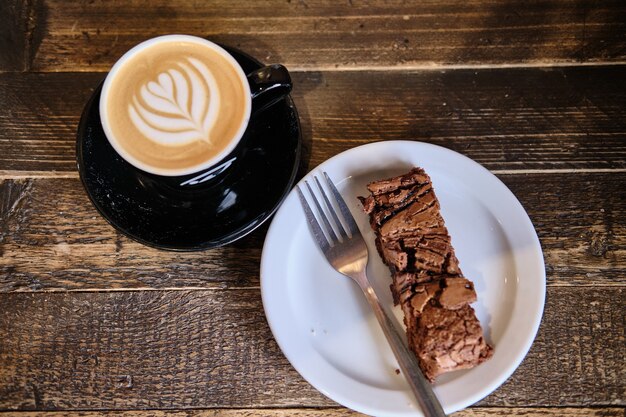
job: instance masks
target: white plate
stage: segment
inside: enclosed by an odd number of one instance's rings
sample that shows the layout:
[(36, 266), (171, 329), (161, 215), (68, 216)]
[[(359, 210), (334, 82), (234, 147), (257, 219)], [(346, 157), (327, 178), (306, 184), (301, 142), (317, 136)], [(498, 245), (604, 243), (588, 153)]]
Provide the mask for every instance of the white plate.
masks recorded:
[[(374, 234), (356, 196), (367, 195), (366, 183), (404, 173), (414, 166), (421, 166), (430, 175), (464, 275), (475, 283), (479, 301), (473, 304), (487, 338), (496, 347), (492, 359), (471, 370), (454, 372), (440, 377), (433, 387), (447, 414), (475, 403), (493, 391), (513, 373), (528, 351), (539, 327), (545, 299), (545, 270), (541, 247), (533, 226), (521, 204), (503, 183), (479, 164), (457, 153), (441, 147), (417, 142), (391, 141), (368, 144), (346, 151), (324, 162), (303, 179), (326, 171), (336, 184), (351, 210), (368, 243), (370, 256), (368, 274), (379, 296), (403, 328), (401, 310), (393, 305), (389, 288), (390, 272), (380, 259), (374, 245)], [(379, 416), (417, 416), (421, 413), (402, 375), (396, 373), (398, 365), (366, 301), (355, 283), (333, 270), (313, 241), (296, 194), (293, 190), (275, 215), (265, 241), (261, 264), (261, 286), (264, 309), (273, 334), (284, 354), (299, 373), (318, 390), (338, 403), (363, 413)]]

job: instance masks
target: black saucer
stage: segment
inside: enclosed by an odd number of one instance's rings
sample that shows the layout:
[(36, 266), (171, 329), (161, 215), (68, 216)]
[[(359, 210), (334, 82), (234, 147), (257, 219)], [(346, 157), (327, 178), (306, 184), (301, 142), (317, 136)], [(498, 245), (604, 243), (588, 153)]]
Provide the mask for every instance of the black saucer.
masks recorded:
[[(98, 104), (102, 85), (100, 85), (87, 103), (81, 118), (77, 135), (77, 164), (81, 179), (91, 201), (107, 221), (120, 231), (135, 240), (156, 248), (181, 251), (206, 249), (227, 244), (246, 235), (262, 224), (275, 211), (286, 196), (294, 183), (300, 156), (301, 132), (297, 112), (291, 98), (287, 96), (270, 108), (255, 113), (243, 138), (246, 149), (236, 165), (219, 181), (196, 191), (165, 192), (146, 175), (126, 162), (113, 150), (105, 136), (100, 123)], [(236, 59), (247, 74), (263, 65), (257, 60), (237, 50), (226, 48)]]

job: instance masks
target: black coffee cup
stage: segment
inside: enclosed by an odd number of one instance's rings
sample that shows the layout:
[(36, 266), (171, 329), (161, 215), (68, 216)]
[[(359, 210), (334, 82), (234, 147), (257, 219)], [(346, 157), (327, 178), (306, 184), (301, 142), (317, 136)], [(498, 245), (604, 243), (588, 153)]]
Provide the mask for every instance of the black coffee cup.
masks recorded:
[[(167, 35), (148, 40), (131, 49), (115, 64), (104, 83), (100, 103), (101, 120), (105, 134), (115, 151), (127, 162), (134, 166), (140, 173), (143, 181), (149, 183), (155, 188), (168, 189), (178, 192), (192, 191), (198, 188), (208, 186), (223, 179), (239, 161), (246, 150), (246, 130), (251, 120), (259, 117), (273, 105), (291, 92), (292, 84), (288, 70), (284, 66), (277, 64), (266, 66), (245, 74), (235, 59), (225, 50), (218, 45), (204, 39), (186, 35)], [(158, 168), (145, 163), (125, 149), (123, 143), (130, 143), (132, 133), (116, 131), (110, 127), (114, 124), (115, 112), (107, 111), (110, 106), (110, 96), (114, 95), (117, 81), (111, 81), (117, 76), (124, 76), (124, 67), (132, 64), (132, 58), (141, 53), (145, 54), (152, 47), (173, 42), (189, 42), (206, 47), (224, 56), (230, 67), (236, 66), (242, 85), (245, 85), (244, 94), (249, 96), (242, 101), (244, 108), (245, 118), (239, 126), (238, 132), (230, 141), (228, 146), (217, 155), (203, 162), (196, 167), (186, 167), (182, 170)], [(160, 84), (162, 72), (155, 81), (141, 87), (143, 92), (160, 104), (162, 98), (170, 91), (173, 98), (176, 94), (176, 76), (181, 71), (174, 70), (166, 73), (163, 79), (165, 87)], [(134, 105), (129, 105), (129, 112), (134, 111), (133, 115), (139, 127), (144, 126), (149, 133), (154, 131), (151, 120), (155, 120), (162, 125), (166, 114), (157, 109), (151, 113), (140, 106), (138, 112)], [(188, 68), (191, 76), (200, 79), (207, 68), (190, 60), (180, 64), (183, 69)], [(219, 87), (220, 77), (205, 76), (211, 87)], [(168, 131), (162, 132), (165, 138), (176, 138), (179, 133), (173, 127), (172, 132)], [(214, 124), (224, 122), (216, 116)], [(187, 93), (193, 97), (194, 90)], [(197, 79), (191, 79), (198, 85)], [(168, 85), (172, 90), (167, 90)]]
[[(177, 176), (166, 176), (153, 174), (143, 171), (141, 173), (146, 182), (150, 182), (156, 189), (165, 187), (174, 189), (178, 192), (183, 191), (192, 191), (198, 188), (210, 186), (223, 179), (238, 162), (248, 149), (247, 135), (245, 132), (237, 146), (232, 151), (210, 168), (192, 174)], [(249, 121), (253, 121), (256, 117), (262, 117), (262, 113), (289, 94), (292, 88), (292, 82), (288, 71), (283, 65), (273, 64), (258, 69), (248, 74), (247, 78), (250, 86), (252, 101), (252, 108)]]

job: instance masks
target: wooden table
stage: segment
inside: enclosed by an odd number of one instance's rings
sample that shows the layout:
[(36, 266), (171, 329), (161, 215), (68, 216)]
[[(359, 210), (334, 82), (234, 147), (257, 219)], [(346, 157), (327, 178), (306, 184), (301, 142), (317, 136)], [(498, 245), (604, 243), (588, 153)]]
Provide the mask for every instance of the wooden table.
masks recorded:
[(83, 409), (85, 415), (120, 412), (125, 415), (288, 416), (354, 416), (310, 386), (289, 364), (274, 341), (263, 313), (259, 284), (259, 261), (267, 224), (235, 244), (203, 252), (181, 254), (150, 249), (123, 236), (105, 222), (90, 203), (78, 178), (75, 162), (75, 133), (83, 105), (116, 59), (134, 43), (163, 33), (189, 33), (241, 48), (265, 62), (281, 62), (291, 70), (294, 82), (293, 96), (301, 117), (308, 170), (341, 151), (372, 141), (400, 139), (430, 142), (458, 151), (484, 165), (506, 183), (526, 208), (541, 240), (547, 268), (547, 301), (541, 328), (528, 356), (510, 379), (495, 392), (457, 416), (623, 416), (626, 399), (625, 329), (626, 243), (626, 4), (623, 0), (529, 1), (444, 0), (436, 2), (287, 0), (283, 1), (115, 1), (3, 0), (0, 11), (0, 409), (20, 416), (69, 414)]

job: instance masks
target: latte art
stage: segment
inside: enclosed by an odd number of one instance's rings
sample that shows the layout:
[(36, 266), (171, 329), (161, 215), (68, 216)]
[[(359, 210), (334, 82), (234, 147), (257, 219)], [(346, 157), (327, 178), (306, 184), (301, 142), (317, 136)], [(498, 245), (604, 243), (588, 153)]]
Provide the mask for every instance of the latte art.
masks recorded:
[(170, 35), (150, 40), (132, 49), (115, 64), (104, 83), (100, 103), (100, 112), (103, 128), (110, 143), (120, 156), (133, 165), (145, 171), (160, 175), (174, 176), (195, 173), (215, 165), (228, 155), (238, 144), (247, 126), (251, 110), (251, 96), (247, 78), (234, 58), (219, 46), (200, 38), (181, 35)]
[(216, 122), (220, 103), (220, 94), (216, 80), (209, 69), (200, 61), (194, 58), (185, 58), (173, 68), (159, 74), (154, 81), (150, 81), (140, 87), (139, 94), (135, 95), (128, 109), (130, 117), (136, 128), (152, 140), (164, 145), (180, 145), (200, 140), (211, 144), (211, 130)]

